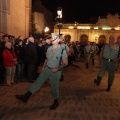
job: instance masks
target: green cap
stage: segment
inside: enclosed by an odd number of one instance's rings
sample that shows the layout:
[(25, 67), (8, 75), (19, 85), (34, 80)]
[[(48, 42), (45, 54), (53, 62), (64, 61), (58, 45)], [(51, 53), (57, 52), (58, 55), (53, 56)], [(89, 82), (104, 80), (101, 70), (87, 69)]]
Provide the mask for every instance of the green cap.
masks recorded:
[(59, 37), (59, 34), (53, 33), (51, 33), (52, 38), (54, 36), (55, 36)]

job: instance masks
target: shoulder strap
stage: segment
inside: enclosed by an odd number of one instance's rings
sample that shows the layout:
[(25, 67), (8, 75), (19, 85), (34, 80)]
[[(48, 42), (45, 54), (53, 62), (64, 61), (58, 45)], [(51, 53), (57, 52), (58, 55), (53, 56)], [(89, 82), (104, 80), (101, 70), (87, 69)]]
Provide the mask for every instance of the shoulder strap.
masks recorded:
[(61, 54), (62, 55), (64, 50), (65, 49), (62, 49)]
[(62, 56), (64, 49), (62, 49), (60, 58), (59, 65), (61, 65), (62, 60)]
[(65, 45), (65, 51), (66, 49), (66, 43)]

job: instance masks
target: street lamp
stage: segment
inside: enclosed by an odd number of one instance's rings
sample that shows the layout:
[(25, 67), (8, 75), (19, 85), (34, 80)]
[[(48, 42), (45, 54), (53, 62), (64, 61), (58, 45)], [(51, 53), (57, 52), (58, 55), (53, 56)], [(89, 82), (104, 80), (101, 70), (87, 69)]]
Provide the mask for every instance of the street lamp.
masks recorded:
[(60, 37), (60, 28), (62, 27), (62, 23), (60, 23), (60, 19), (62, 18), (62, 8), (60, 7), (58, 7), (57, 12), (58, 17), (57, 15), (58, 22), (57, 20), (58, 23), (57, 26), (59, 29), (59, 39)]
[(75, 20), (74, 26), (76, 26), (73, 28), (77, 30), (75, 30), (76, 32), (76, 39), (78, 42), (78, 31), (77, 26), (78, 24)]
[(48, 37), (49, 27), (45, 27), (44, 30), (44, 35), (45, 39), (47, 35)]
[(62, 8), (60, 7), (58, 7), (57, 11), (57, 15), (59, 16), (57, 16), (59, 19), (62, 18)]
[(44, 31), (45, 33), (49, 31), (49, 28), (47, 27), (45, 27)]
[(78, 24), (75, 20), (75, 25), (74, 23), (76, 29)]

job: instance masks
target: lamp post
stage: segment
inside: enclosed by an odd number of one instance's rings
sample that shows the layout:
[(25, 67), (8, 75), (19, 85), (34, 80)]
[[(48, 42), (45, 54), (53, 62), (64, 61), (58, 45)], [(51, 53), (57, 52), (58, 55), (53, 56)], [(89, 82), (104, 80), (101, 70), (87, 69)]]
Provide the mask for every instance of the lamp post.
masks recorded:
[(75, 21), (74, 27), (75, 25), (74, 29), (76, 29), (76, 39), (78, 42), (78, 31), (77, 27), (78, 23)]
[(58, 22), (57, 20), (58, 23), (57, 26), (59, 30), (59, 39), (60, 37), (60, 30), (62, 26), (62, 23), (60, 23), (60, 19), (62, 18), (62, 8), (60, 7), (58, 7), (57, 12), (58, 17), (57, 15)]

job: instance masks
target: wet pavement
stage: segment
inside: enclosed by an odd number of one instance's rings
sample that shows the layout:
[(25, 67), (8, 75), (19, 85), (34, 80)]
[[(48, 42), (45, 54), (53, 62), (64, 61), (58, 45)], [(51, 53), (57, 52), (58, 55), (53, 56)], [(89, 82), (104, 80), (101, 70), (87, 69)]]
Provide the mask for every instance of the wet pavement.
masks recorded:
[(53, 100), (51, 92), (51, 88), (49, 82), (49, 81), (40, 88), (29, 100), (27, 104), (24, 104), (17, 100), (14, 96), (14, 95), (18, 94), (22, 94), (26, 92), (28, 87), (29, 87), (33, 84), (32, 83), (24, 82), (19, 83), (15, 85), (9, 87), (7, 86), (0, 86), (0, 120), (120, 120), (120, 68), (116, 71), (115, 76), (115, 80), (112, 87), (110, 92), (106, 92), (108, 73), (106, 71), (105, 75), (102, 80), (100, 86), (96, 86), (94, 83), (94, 77), (95, 79), (99, 69), (98, 61), (96, 61), (95, 66), (89, 65), (89, 69), (85, 69), (85, 63), (76, 61), (74, 64), (64, 69), (64, 73), (65, 79), (63, 82), (60, 82), (60, 97), (59, 101), (60, 103), (58, 108), (54, 110), (49, 110), (50, 105), (53, 103)]

